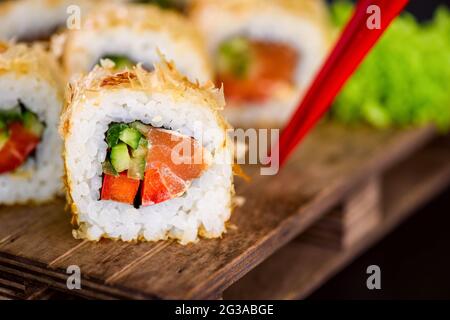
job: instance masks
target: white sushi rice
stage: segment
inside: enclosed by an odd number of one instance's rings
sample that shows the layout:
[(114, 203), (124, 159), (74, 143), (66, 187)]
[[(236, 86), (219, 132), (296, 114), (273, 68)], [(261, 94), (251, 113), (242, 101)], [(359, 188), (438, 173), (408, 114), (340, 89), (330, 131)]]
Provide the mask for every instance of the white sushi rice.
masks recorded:
[(134, 32), (131, 28), (121, 27), (98, 30), (87, 30), (77, 32), (76, 37), (71, 40), (73, 45), (70, 47), (71, 53), (68, 59), (67, 63), (70, 73), (83, 72), (88, 72), (105, 55), (120, 55), (125, 56), (135, 62), (142, 62), (146, 66), (151, 66), (160, 60), (160, 52), (164, 54), (167, 59), (173, 61), (179, 70), (187, 76), (192, 81), (198, 80), (203, 83), (210, 79), (209, 69), (205, 67), (205, 62), (195, 49), (192, 48), (192, 43), (187, 39), (175, 39), (169, 33), (162, 31), (148, 31)]
[(173, 61), (178, 70), (194, 82), (198, 80), (203, 83), (211, 79), (211, 69), (206, 49), (202, 38), (200, 34), (188, 19), (174, 12), (169, 12), (152, 5), (132, 4), (117, 4), (112, 4), (99, 6), (87, 15), (80, 30), (73, 30), (68, 34), (63, 62), (68, 76), (79, 73), (87, 73), (106, 55), (113, 55), (124, 56), (149, 68), (159, 61), (162, 53), (167, 60)]
[(33, 36), (47, 35), (59, 26), (65, 26), (67, 20), (69, 16), (67, 9), (70, 5), (75, 5), (80, 7), (84, 10), (88, 3), (88, 0), (10, 0), (0, 3), (0, 39), (4, 40), (19, 39), (24, 37), (29, 38)]
[(30, 110), (37, 114), (39, 120), (45, 123), (46, 127), (42, 139), (37, 148), (35, 157), (28, 160), (14, 172), (0, 174), (0, 204), (11, 204), (29, 202), (41, 202), (51, 199), (56, 194), (61, 194), (63, 189), (61, 179), (63, 172), (63, 163), (60, 155), (62, 150), (62, 141), (58, 133), (59, 116), (62, 105), (62, 97), (58, 93), (54, 86), (38, 75), (24, 74), (9, 72), (0, 76), (0, 110), (9, 109), (17, 105), (19, 100)]
[[(70, 129), (65, 141), (65, 153), (68, 181), (72, 199), (77, 208), (79, 229), (73, 231), (75, 237), (95, 240), (106, 237), (127, 241), (142, 239), (154, 241), (170, 238), (178, 239), (182, 244), (197, 241), (199, 234), (206, 237), (219, 237), (225, 230), (225, 222), (229, 219), (231, 210), (230, 206), (232, 193), (232, 157), (230, 149), (225, 146), (226, 133), (210, 108), (186, 97), (174, 100), (170, 94), (155, 93), (151, 94), (138, 90), (123, 89), (112, 91), (103, 91), (101, 95), (79, 101), (75, 103), (70, 123)], [(132, 122), (138, 120), (156, 127), (162, 127), (193, 137), (212, 153), (212, 164), (198, 179), (194, 180), (184, 195), (155, 205), (136, 208), (130, 205), (112, 201), (99, 200), (102, 183), (102, 164), (107, 154), (107, 145), (105, 141), (105, 134), (111, 122)]]

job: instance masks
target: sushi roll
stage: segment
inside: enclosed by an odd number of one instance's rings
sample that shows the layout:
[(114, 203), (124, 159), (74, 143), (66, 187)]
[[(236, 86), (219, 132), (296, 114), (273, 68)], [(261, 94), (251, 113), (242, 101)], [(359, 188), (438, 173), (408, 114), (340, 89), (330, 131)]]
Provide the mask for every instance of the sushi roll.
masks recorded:
[(63, 162), (59, 154), (62, 149), (62, 141), (58, 134), (58, 125), (60, 112), (62, 108), (64, 92), (59, 76), (61, 72), (57, 64), (50, 55), (39, 46), (15, 45), (0, 43), (0, 204), (11, 204), (31, 202), (41, 202), (49, 200), (62, 191), (61, 177), (63, 173)]
[(204, 82), (211, 79), (211, 68), (203, 39), (188, 19), (176, 12), (161, 9), (155, 5), (137, 4), (112, 4), (108, 5), (99, 5), (88, 14), (84, 20), (80, 30), (73, 30), (69, 32), (64, 51), (63, 63), (68, 75), (72, 75), (76, 73), (86, 73), (103, 59), (111, 59), (119, 69), (141, 62), (146, 69), (151, 70), (154, 62), (158, 61), (161, 53), (174, 62), (177, 68), (192, 81), (198, 80)]
[(213, 238), (221, 236), (225, 231), (225, 223), (230, 217), (233, 191), (232, 148), (226, 131), (228, 126), (219, 113), (224, 104), (223, 93), (211, 84), (203, 86), (192, 83), (178, 73), (172, 64), (160, 61), (151, 73), (139, 65), (130, 70), (118, 71), (108, 63), (97, 66), (87, 76), (72, 80), (68, 94), (68, 104), (62, 115), (60, 131), (64, 139), (64, 156), (66, 175), (67, 196), (75, 227), (73, 234), (76, 238), (98, 240), (103, 237), (128, 241), (136, 240), (151, 241), (172, 238), (183, 244), (196, 241), (199, 237)]
[(22, 42), (29, 42), (41, 40), (48, 40), (53, 33), (66, 26), (66, 21), (70, 15), (67, 11), (69, 6), (76, 5), (82, 9), (83, 14), (92, 3), (87, 0), (7, 0), (0, 3), (0, 39), (5, 40), (9, 40), (13, 39)]
[(287, 120), (321, 64), (329, 46), (330, 32), (325, 4), (320, 0), (229, 0), (225, 1), (209, 0), (195, 0), (189, 15), (205, 36), (210, 54), (214, 63), (218, 86), (223, 82), (227, 102), (226, 115), (229, 121), (235, 126), (252, 127), (250, 126), (275, 127), (280, 126)]

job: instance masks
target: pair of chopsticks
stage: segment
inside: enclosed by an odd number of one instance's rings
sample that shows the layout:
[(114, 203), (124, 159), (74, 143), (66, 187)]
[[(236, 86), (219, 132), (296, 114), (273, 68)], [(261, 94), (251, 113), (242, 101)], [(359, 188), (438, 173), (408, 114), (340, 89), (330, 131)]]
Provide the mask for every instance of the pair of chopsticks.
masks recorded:
[[(342, 87), (359, 65), (395, 17), (398, 16), (409, 0), (360, 0), (357, 5), (352, 17), (346, 26), (334, 48), (304, 97), (293, 116), (281, 134), (279, 143), (272, 151), (272, 155), (279, 150), (279, 165), (282, 166), (296, 147), (327, 110)], [(377, 26), (377, 17), (381, 23)], [(272, 157), (272, 161), (276, 158)]]

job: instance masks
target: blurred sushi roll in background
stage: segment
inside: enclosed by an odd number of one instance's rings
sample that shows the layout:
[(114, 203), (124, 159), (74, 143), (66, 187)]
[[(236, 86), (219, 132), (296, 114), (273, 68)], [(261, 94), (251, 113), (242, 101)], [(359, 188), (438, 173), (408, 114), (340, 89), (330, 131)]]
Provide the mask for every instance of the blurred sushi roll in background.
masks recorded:
[(84, 20), (80, 30), (71, 30), (68, 35), (64, 50), (63, 63), (68, 75), (79, 73), (86, 73), (103, 59), (107, 58), (114, 61), (118, 69), (138, 63), (142, 63), (144, 68), (151, 70), (153, 63), (159, 61), (159, 53), (164, 54), (169, 60), (174, 61), (176, 67), (193, 81), (204, 82), (212, 78), (211, 67), (204, 43), (200, 34), (187, 18), (176, 12), (161, 9), (157, 6), (141, 4), (112, 4), (98, 6), (89, 13)]
[(206, 38), (209, 52), (215, 67), (217, 85), (223, 83), (227, 102), (226, 117), (233, 125), (246, 127), (255, 126), (266, 126), (273, 127), (280, 126), (287, 120), (321, 64), (329, 48), (331, 32), (329, 25), (326, 5), (320, 0), (230, 0), (225, 1), (213, 0), (193, 0), (190, 16)]
[(60, 131), (64, 138), (67, 196), (73, 216), (72, 222), (75, 226), (73, 233), (76, 238), (95, 240), (105, 237), (127, 241), (136, 240), (152, 241), (173, 238), (184, 244), (198, 240), (198, 236), (210, 238), (219, 237), (225, 232), (225, 223), (230, 217), (233, 192), (232, 147), (226, 131), (228, 125), (219, 113), (224, 104), (223, 93), (212, 85), (202, 86), (190, 82), (171, 65), (163, 61), (156, 64), (154, 70), (150, 72), (140, 67), (118, 71), (106, 62), (83, 78), (73, 79), (67, 96), (68, 104), (62, 116)]
[(7, 0), (0, 3), (0, 40), (9, 40), (13, 39), (22, 42), (29, 42), (41, 40), (48, 40), (54, 32), (65, 27), (69, 14), (66, 10), (72, 5), (78, 5), (82, 12), (86, 12), (90, 6), (94, 4), (94, 1), (84, 0)]
[(63, 163), (60, 155), (62, 148), (62, 141), (58, 134), (58, 125), (60, 112), (63, 104), (63, 90), (59, 76), (61, 72), (53, 58), (37, 45), (31, 47), (24, 44), (16, 45), (0, 43), (0, 204), (10, 204), (30, 202), (40, 202), (49, 200), (62, 191), (61, 177), (63, 173)]

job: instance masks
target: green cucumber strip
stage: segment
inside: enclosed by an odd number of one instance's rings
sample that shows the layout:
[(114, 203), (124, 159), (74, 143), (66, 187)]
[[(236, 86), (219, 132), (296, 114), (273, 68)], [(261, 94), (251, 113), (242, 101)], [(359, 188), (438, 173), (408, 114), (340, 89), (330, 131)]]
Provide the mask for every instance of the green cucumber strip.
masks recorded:
[(141, 137), (140, 142), (139, 140), (139, 145), (137, 149), (132, 151), (132, 157), (142, 157), (147, 155), (148, 149), (148, 141), (145, 137)]
[(123, 69), (127, 67), (130, 68), (135, 64), (132, 60), (125, 56), (117, 55), (106, 55), (101, 58), (103, 59), (108, 59), (114, 62), (115, 66), (115, 69)]
[(125, 124), (121, 124), (115, 123), (111, 125), (110, 126), (106, 135), (106, 141), (109, 147), (111, 148), (118, 144), (119, 142), (119, 138), (120, 132), (129, 127)]
[(130, 127), (131, 127), (139, 131), (142, 135), (146, 136), (148, 133), (151, 127), (151, 126), (144, 124), (143, 123), (139, 121), (134, 121), (136, 122), (130, 123)]
[(218, 70), (222, 73), (228, 74), (230, 73), (235, 76), (241, 78), (246, 76), (250, 67), (251, 59), (251, 49), (249, 43), (246, 39), (241, 37), (237, 37), (222, 43), (219, 48), (218, 53)]
[(22, 111), (20, 105), (17, 105), (13, 107), (13, 108), (5, 110), (0, 110), (0, 119), (4, 122), (8, 122), (17, 120), (21, 120), (22, 115)]
[(137, 130), (129, 127), (122, 130), (119, 135), (119, 139), (131, 147), (131, 148), (136, 149), (138, 148), (140, 139), (141, 139), (141, 133)]
[(0, 131), (0, 150), (1, 150), (8, 140), (9, 139), (9, 135), (7, 131)]
[(142, 180), (144, 179), (146, 164), (146, 160), (148, 149), (148, 141), (144, 138), (140, 138), (139, 145), (137, 149), (132, 151), (132, 155), (127, 175), (130, 178)]
[(41, 122), (39, 120), (35, 114), (29, 111), (25, 111), (23, 114), (23, 123), (25, 128), (32, 133), (38, 137), (41, 137), (45, 128), (44, 124)]
[(102, 167), (103, 173), (114, 176), (118, 176), (119, 175), (117, 171), (114, 168), (109, 160), (105, 160), (102, 165)]
[(146, 162), (145, 158), (131, 158), (128, 171), (127, 172), (127, 176), (130, 178), (138, 180), (143, 180), (144, 178), (145, 172)]
[(127, 145), (124, 143), (118, 143), (118, 144), (113, 147), (112, 147), (110, 156), (111, 162), (112, 165), (117, 172), (122, 172), (129, 169), (130, 158)]
[(153, 4), (158, 6), (164, 9), (174, 9), (181, 10), (182, 8), (182, 3), (179, 2), (181, 1), (171, 0), (137, 0), (136, 2), (140, 3)]

